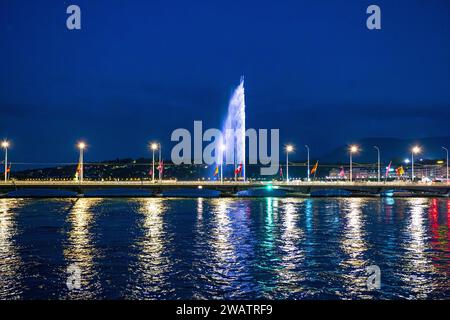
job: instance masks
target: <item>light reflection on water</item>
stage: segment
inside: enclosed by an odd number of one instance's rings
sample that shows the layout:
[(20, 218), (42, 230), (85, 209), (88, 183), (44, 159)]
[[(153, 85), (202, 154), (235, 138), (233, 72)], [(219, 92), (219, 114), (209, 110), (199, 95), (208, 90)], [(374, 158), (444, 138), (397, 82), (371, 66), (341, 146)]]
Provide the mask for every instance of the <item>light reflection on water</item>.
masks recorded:
[[(449, 240), (450, 204), (449, 199), (396, 199), (350, 198), (310, 199), (285, 198), (239, 199), (226, 198), (210, 199), (173, 199), (147, 198), (143, 199), (101, 199), (55, 200), (0, 199), (0, 298), (50, 298), (205, 299), (239, 299), (272, 298), (276, 299), (365, 298), (450, 298), (450, 244)], [(367, 289), (366, 266), (377, 264), (382, 272), (381, 289), (372, 292)], [(76, 264), (81, 270), (81, 289), (71, 291), (65, 286), (67, 266)], [(38, 267), (27, 267), (31, 262)]]
[(67, 220), (70, 226), (67, 236), (67, 242), (63, 249), (63, 254), (68, 267), (70, 266), (78, 268), (80, 276), (80, 287), (73, 290), (67, 290), (67, 298), (72, 299), (92, 299), (98, 297), (101, 289), (96, 269), (94, 266), (94, 258), (96, 254), (96, 249), (93, 242), (92, 228), (94, 217), (93, 209), (101, 204), (101, 200), (97, 199), (81, 198), (75, 201), (67, 216)]
[(21, 207), (21, 201), (19, 200), (0, 199), (0, 299), (15, 299), (20, 298), (22, 289), (20, 282), (20, 266), (22, 262), (18, 252), (18, 248), (13, 237), (17, 234), (16, 217), (16, 213), (10, 209), (12, 208), (17, 209)]
[(367, 250), (366, 235), (363, 223), (362, 208), (366, 200), (361, 198), (354, 198), (350, 199), (345, 199), (343, 202), (342, 212), (344, 216), (343, 231), (342, 233), (341, 248), (344, 253), (345, 258), (342, 262), (342, 266), (346, 271), (342, 272), (342, 279), (344, 283), (344, 288), (350, 290), (352, 294), (359, 293), (366, 291), (367, 285), (364, 273), (368, 262), (365, 258), (365, 254)]
[(427, 219), (426, 212), (429, 206), (429, 199), (412, 199), (408, 201), (408, 205), (411, 209), (411, 213), (405, 224), (405, 233), (407, 236), (403, 244), (405, 251), (405, 255), (403, 256), (404, 268), (407, 272), (402, 275), (403, 280), (407, 286), (411, 288), (411, 292), (409, 297), (427, 298), (428, 293), (433, 292), (433, 281), (426, 275), (434, 272), (433, 266), (430, 262), (426, 253), (429, 247), (428, 236), (426, 233), (426, 227)]
[(162, 199), (152, 198), (140, 200), (138, 204), (138, 211), (141, 216), (139, 228), (142, 228), (142, 236), (135, 241), (138, 248), (136, 265), (130, 267), (130, 273), (135, 273), (136, 277), (132, 279), (132, 285), (129, 286), (130, 293), (126, 296), (131, 299), (150, 299), (165, 298), (164, 293), (166, 290), (170, 292), (175, 290), (166, 289), (165, 286), (168, 280), (168, 274), (171, 268), (170, 256), (166, 252), (167, 242), (170, 240), (165, 229), (164, 222), (165, 207)]

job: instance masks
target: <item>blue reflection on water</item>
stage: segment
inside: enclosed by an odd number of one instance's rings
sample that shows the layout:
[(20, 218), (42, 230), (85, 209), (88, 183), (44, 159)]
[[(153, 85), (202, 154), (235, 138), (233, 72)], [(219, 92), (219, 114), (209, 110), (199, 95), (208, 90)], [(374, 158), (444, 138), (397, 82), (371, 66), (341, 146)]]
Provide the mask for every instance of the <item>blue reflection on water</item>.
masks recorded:
[[(450, 232), (450, 201), (446, 199), (340, 198), (320, 199), (270, 198), (254, 199), (168, 199), (156, 198), (134, 199), (95, 199), (87, 198), (75, 200), (59, 199), (46, 200), (16, 199), (0, 199), (0, 299), (26, 298), (83, 299), (125, 298), (130, 299), (252, 299), (256, 298), (295, 299), (450, 298)], [(380, 290), (368, 291), (366, 267), (374, 264), (380, 266), (382, 278)], [(71, 290), (67, 287), (68, 267), (74, 265), (80, 270), (80, 288)]]

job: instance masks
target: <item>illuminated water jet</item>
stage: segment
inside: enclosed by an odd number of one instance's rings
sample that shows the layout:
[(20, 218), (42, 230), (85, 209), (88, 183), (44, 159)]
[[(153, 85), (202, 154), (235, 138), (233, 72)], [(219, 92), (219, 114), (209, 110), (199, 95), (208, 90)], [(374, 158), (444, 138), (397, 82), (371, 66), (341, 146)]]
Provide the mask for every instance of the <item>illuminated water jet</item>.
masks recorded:
[[(228, 113), (224, 128), (225, 136), (226, 154), (228, 159), (228, 155), (233, 155), (234, 161), (234, 165), (235, 171), (238, 166), (242, 164), (242, 176), (245, 181), (245, 167), (245, 100), (244, 79), (243, 75), (240, 80), (240, 83), (231, 96), (228, 107)], [(237, 179), (237, 175), (235, 172), (235, 179)], [(234, 134), (230, 133), (234, 131)]]

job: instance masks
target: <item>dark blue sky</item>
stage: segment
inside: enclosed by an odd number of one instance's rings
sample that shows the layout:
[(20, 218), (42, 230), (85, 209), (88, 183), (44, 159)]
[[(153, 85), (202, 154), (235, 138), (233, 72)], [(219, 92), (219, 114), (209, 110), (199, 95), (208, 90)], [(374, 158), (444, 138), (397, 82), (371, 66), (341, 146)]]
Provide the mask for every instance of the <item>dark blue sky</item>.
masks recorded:
[[(90, 145), (87, 158), (93, 160), (147, 156), (146, 142), (153, 139), (163, 141), (167, 153), (173, 144), (169, 143), (171, 131), (178, 127), (192, 128), (194, 120), (203, 120), (206, 126), (221, 128), (230, 94), (243, 73), (246, 80), (247, 126), (255, 128), (280, 128), (282, 142), (289, 141), (299, 145), (310, 144), (318, 152), (324, 152), (336, 146), (371, 136), (407, 138), (450, 135), (450, 4), (447, 0), (419, 1), (343, 1), (151, 1), (44, 1), (0, 0), (0, 136), (11, 138), (13, 161), (26, 162), (76, 161), (75, 142), (82, 136)], [(366, 27), (366, 7), (377, 3), (382, 9), (382, 31), (369, 31)], [(82, 31), (70, 31), (65, 28), (68, 4), (79, 4), (82, 12)]]

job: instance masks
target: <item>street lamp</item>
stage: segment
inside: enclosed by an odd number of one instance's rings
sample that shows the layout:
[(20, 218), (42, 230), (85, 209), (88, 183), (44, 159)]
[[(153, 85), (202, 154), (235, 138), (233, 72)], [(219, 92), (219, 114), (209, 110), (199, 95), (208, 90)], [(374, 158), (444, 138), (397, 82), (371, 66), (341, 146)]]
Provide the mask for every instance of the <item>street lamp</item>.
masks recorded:
[(220, 146), (220, 175), (221, 183), (223, 183), (223, 156), (224, 152), (226, 149), (226, 145), (222, 144)]
[(448, 184), (449, 180), (449, 152), (448, 148), (444, 147), (441, 148), (445, 151), (446, 151), (446, 181)]
[(421, 148), (419, 146), (415, 146), (412, 148), (411, 155), (411, 162), (412, 170), (411, 179), (413, 183), (414, 181), (414, 154), (417, 154), (421, 152)]
[(153, 143), (151, 144), (152, 156), (152, 182), (156, 181), (155, 180), (155, 150), (159, 149), (158, 148), (158, 144), (157, 143)]
[(9, 142), (6, 140), (5, 139), (2, 143), (2, 147), (4, 148), (5, 152), (4, 169), (5, 167), (4, 177), (4, 181), (7, 182), (8, 178), (7, 166), (8, 156), (8, 152)]
[(354, 145), (350, 146), (350, 151), (349, 149), (350, 157), (350, 182), (352, 182), (353, 178), (353, 174), (352, 161), (352, 157), (353, 153), (359, 152), (358, 151), (358, 146)]
[(377, 151), (378, 159), (378, 167), (377, 178), (378, 182), (380, 182), (381, 174), (380, 159), (380, 150), (378, 146), (374, 146), (374, 147)]
[(78, 145), (78, 147), (80, 151), (79, 157), (80, 175), (80, 183), (84, 182), (83, 181), (84, 173), (83, 153), (85, 148), (86, 148), (86, 144), (83, 142), (79, 142)]
[(288, 154), (293, 151), (293, 146), (291, 145), (287, 145), (286, 148), (286, 182), (289, 182), (289, 175), (288, 168), (289, 170), (288, 163)]
[(310, 150), (308, 145), (305, 145), (305, 147), (307, 150), (307, 180), (309, 183), (310, 179)]

